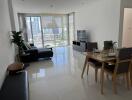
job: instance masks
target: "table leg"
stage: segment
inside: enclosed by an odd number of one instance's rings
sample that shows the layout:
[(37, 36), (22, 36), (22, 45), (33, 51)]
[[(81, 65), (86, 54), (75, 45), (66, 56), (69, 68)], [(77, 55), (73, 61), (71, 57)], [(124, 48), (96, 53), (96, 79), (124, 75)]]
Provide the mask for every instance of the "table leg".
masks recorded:
[(101, 94), (104, 94), (103, 90), (104, 80), (104, 62), (102, 63), (101, 74)]
[(83, 75), (87, 65), (88, 57), (86, 56), (83, 69), (81, 76), (82, 79), (83, 77)]

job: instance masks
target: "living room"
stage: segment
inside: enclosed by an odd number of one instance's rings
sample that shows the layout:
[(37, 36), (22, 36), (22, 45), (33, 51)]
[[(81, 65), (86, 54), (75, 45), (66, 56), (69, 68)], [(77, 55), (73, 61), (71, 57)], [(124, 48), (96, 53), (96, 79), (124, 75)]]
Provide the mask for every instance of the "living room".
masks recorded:
[[(87, 55), (88, 48), (88, 43), (93, 42), (98, 44), (97, 48), (92, 48), (94, 52), (101, 52), (104, 47), (104, 41), (112, 41), (112, 44), (117, 44), (113, 46), (114, 50), (118, 48), (128, 47), (132, 47), (131, 42), (131, 35), (128, 33), (131, 33), (131, 16), (132, 0), (1, 0), (0, 3), (0, 48), (1, 46), (0, 55), (0, 88), (1, 86), (0, 95), (0, 99), (3, 100), (15, 99), (21, 98), (18, 100), (44, 100), (42, 99), (51, 100), (98, 100), (96, 99), (104, 100), (108, 99), (119, 100), (130, 100), (132, 92), (131, 85), (131, 75), (127, 77), (121, 77), (117, 78), (117, 92), (115, 88), (114, 78), (111, 78), (110, 75), (103, 81), (102, 71), (103, 67), (99, 67), (101, 68), (98, 73), (94, 73), (94, 68), (90, 67), (87, 71), (88, 77), (85, 72), (87, 65), (85, 68), (86, 57), (92, 57)], [(22, 37), (21, 37), (24, 41), (24, 43), (30, 43), (34, 47), (35, 45), (35, 50), (24, 51), (28, 54), (22, 53), (20, 56), (16, 45), (10, 41), (12, 41), (12, 34), (13, 32), (17, 33), (21, 32)], [(22, 72), (26, 78), (19, 79), (19, 74), (18, 76), (8, 72), (12, 67), (16, 66), (17, 65), (26, 67), (23, 70), (15, 72), (17, 74)], [(83, 51), (75, 50), (79, 48), (74, 47), (73, 41), (81, 42), (86, 42), (86, 47)], [(104, 60), (99, 60), (103, 66)], [(19, 83), (10, 82), (10, 81), (14, 80)], [(34, 55), (30, 55), (31, 52)], [(13, 63), (17, 63), (15, 66)], [(83, 77), (81, 79), (81, 73)], [(113, 85), (114, 89), (111, 89)], [(14, 93), (10, 92), (14, 90)], [(18, 82), (22, 82), (21, 84)], [(128, 86), (130, 83), (130, 87)], [(131, 88), (128, 90), (127, 88)], [(77, 35), (82, 34), (84, 35)]]

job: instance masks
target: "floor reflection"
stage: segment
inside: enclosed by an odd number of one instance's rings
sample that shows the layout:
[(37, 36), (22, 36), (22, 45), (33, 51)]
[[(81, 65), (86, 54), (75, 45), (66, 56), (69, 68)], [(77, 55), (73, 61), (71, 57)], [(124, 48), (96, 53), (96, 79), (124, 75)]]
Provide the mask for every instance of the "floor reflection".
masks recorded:
[(46, 73), (45, 75), (45, 69), (39, 69), (38, 73), (36, 73), (32, 74), (32, 78), (35, 79), (36, 79), (40, 78), (45, 77)]
[[(78, 55), (79, 57), (79, 59), (77, 59), (77, 54), (74, 59), (73, 55), (74, 57), (72, 50), (72, 48), (70, 47), (56, 47), (58, 48), (53, 48), (54, 55), (52, 59), (50, 60), (43, 60), (41, 59), (40, 61), (31, 63), (31, 65), (30, 65), (32, 68), (29, 67), (29, 72), (30, 77), (32, 77), (30, 80), (34, 81), (38, 79), (41, 79), (47, 77), (54, 77), (54, 75), (69, 74), (69, 73), (72, 74), (77, 73), (75, 72), (80, 71), (83, 63), (82, 61), (81, 63), (82, 59), (80, 55)], [(76, 51), (73, 53), (77, 53)]]
[(73, 51), (72, 47), (59, 47), (53, 49), (54, 53), (54, 58), (53, 56), (52, 60), (43, 60), (36, 62), (30, 64), (30, 67), (28, 67), (29, 80), (30, 88), (30, 100), (77, 100), (131, 100), (132, 96), (132, 91), (128, 91), (125, 87), (126, 86), (123, 87), (124, 84), (118, 85), (118, 91), (119, 91), (118, 95), (113, 95), (113, 92), (111, 88), (112, 88), (111, 81), (105, 80), (105, 93), (106, 93), (103, 97), (100, 93), (100, 82), (96, 83), (94, 79), (95, 79), (95, 72), (93, 68), (91, 67), (90, 66), (88, 77), (85, 72), (85, 74), (83, 79), (81, 79), (81, 75), (82, 69), (84, 62), (85, 56), (82, 54), (76, 51)]

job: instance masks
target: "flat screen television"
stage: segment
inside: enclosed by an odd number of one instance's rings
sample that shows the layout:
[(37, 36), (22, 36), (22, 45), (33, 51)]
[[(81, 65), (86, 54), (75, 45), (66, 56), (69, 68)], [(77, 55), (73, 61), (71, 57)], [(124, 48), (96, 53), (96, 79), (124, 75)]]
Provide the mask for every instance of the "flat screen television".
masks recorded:
[(88, 42), (89, 40), (89, 35), (86, 30), (77, 30), (77, 40), (80, 41)]

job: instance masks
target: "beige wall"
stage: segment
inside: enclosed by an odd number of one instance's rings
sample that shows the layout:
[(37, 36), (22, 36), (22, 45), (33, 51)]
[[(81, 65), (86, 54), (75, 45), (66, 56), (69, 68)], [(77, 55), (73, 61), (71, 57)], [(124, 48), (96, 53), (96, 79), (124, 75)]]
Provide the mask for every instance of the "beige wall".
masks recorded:
[(123, 30), (123, 37), (122, 46), (125, 47), (132, 47), (132, 9), (126, 8), (125, 7), (124, 13), (124, 17)]
[(120, 14), (120, 21), (119, 26), (120, 24), (119, 29), (119, 46), (122, 47), (123, 45), (123, 30), (124, 16), (124, 8), (132, 8), (132, 0), (121, 0)]
[(7, 0), (0, 0), (0, 88), (2, 84), (4, 79), (6, 70), (8, 65), (14, 61), (13, 56), (13, 50), (9, 36), (9, 31), (11, 31), (10, 19), (9, 14), (8, 4)]

